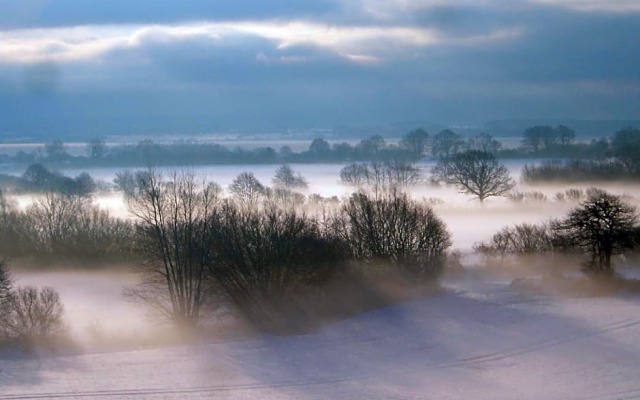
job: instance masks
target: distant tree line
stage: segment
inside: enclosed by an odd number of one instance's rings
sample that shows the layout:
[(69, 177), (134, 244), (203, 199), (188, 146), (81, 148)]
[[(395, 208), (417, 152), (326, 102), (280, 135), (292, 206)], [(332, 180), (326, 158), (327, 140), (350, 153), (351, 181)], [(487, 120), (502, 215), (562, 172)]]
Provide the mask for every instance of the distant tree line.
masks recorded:
[(307, 150), (295, 152), (288, 146), (283, 146), (278, 149), (269, 146), (248, 150), (237, 148), (233, 149), (217, 144), (185, 141), (163, 144), (147, 139), (134, 144), (107, 145), (103, 139), (92, 139), (86, 145), (85, 156), (72, 156), (63, 141), (55, 140), (32, 153), (20, 152), (13, 156), (6, 155), (0, 156), (0, 162), (27, 164), (41, 163), (53, 165), (81, 166), (123, 166), (172, 165), (305, 163), (328, 162), (361, 162), (399, 160), (415, 162), (423, 157), (438, 159), (467, 150), (490, 152), (498, 158), (563, 158), (589, 160), (603, 160), (619, 152), (624, 162), (635, 157), (632, 147), (621, 148), (619, 144), (627, 144), (636, 140), (637, 129), (629, 128), (615, 134), (613, 138), (594, 139), (589, 144), (578, 141), (574, 130), (564, 124), (556, 127), (543, 125), (530, 127), (521, 133), (522, 139), (518, 148), (505, 149), (499, 141), (484, 133), (467, 138), (450, 129), (431, 134), (420, 128), (408, 132), (395, 143), (390, 143), (379, 134), (361, 140), (354, 145), (344, 142), (331, 144), (323, 138), (313, 139)]
[(29, 165), (21, 176), (16, 176), (5, 174), (0, 174), (0, 188), (10, 189), (14, 192), (21, 193), (43, 193), (50, 192), (87, 197), (94, 193), (98, 188), (98, 183), (88, 173), (83, 172), (74, 178), (66, 176), (52, 170), (39, 163)]
[(528, 183), (555, 181), (595, 181), (640, 180), (640, 129), (629, 128), (617, 132), (611, 140), (604, 140), (599, 145), (602, 151), (596, 159), (556, 160), (551, 160), (538, 164), (524, 166), (522, 174), (522, 180)]

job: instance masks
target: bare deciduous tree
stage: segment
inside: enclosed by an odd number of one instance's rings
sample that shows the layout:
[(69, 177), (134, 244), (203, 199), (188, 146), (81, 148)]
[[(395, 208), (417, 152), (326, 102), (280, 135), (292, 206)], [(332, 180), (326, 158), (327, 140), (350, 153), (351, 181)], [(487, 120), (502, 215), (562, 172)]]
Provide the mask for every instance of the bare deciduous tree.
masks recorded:
[(380, 192), (374, 197), (363, 192), (354, 194), (342, 208), (343, 220), (342, 234), (351, 247), (352, 254), (357, 259), (384, 262), (424, 277), (430, 277), (441, 270), (445, 260), (447, 248), (451, 245), (450, 236), (445, 225), (427, 205), (413, 201), (405, 194), (393, 190), (389, 192)]
[(245, 206), (249, 208), (255, 208), (266, 191), (264, 185), (250, 172), (244, 172), (239, 174), (230, 185), (228, 189), (233, 196), (235, 198)]
[(537, 225), (526, 223), (522, 224), (506, 227), (495, 233), (489, 241), (480, 243), (474, 246), (475, 251), (488, 256), (498, 256), (503, 257), (507, 255), (529, 255), (545, 253), (553, 250), (554, 246), (553, 234), (548, 224)]
[(0, 326), (5, 337), (17, 339), (43, 339), (63, 333), (65, 328), (64, 323), (64, 308), (56, 291), (48, 287), (40, 289), (29, 286), (16, 289), (8, 298), (5, 311), (0, 317)]
[(353, 163), (343, 168), (340, 173), (341, 181), (346, 184), (358, 187), (367, 186), (377, 188), (389, 188), (406, 187), (415, 185), (422, 181), (423, 175), (421, 170), (412, 163), (402, 160), (391, 160), (383, 162), (374, 162), (363, 164)]
[(7, 264), (5, 260), (0, 260), (0, 314), (2, 312), (11, 292), (12, 285), (12, 281), (9, 272)]
[(141, 268), (144, 280), (143, 284), (128, 293), (133, 299), (143, 300), (177, 325), (194, 326), (199, 323), (201, 308), (205, 302), (206, 290), (206, 271), (210, 268), (213, 261), (210, 252), (212, 235), (215, 230), (213, 223), (220, 192), (219, 186), (200, 181), (190, 172), (173, 172), (166, 182), (157, 171), (150, 170), (146, 173), (138, 175), (137, 189), (133, 192), (127, 193), (125, 199), (130, 213), (138, 219), (141, 248), (147, 260)]
[(344, 254), (342, 245), (323, 233), (317, 220), (304, 214), (275, 207), (267, 207), (263, 209), (248, 209), (238, 206), (231, 202), (225, 202), (219, 214), (212, 249), (216, 262), (210, 266), (213, 277), (233, 303), (258, 323), (269, 323), (275, 306), (289, 293), (301, 285), (315, 283), (327, 278), (338, 265)]
[(554, 225), (554, 229), (565, 238), (568, 244), (582, 249), (590, 255), (590, 260), (586, 267), (587, 271), (600, 274), (609, 274), (614, 273), (611, 260), (612, 256), (635, 246), (634, 239), (634, 231), (637, 221), (637, 216), (635, 208), (624, 202), (618, 197), (599, 190), (590, 190), (587, 200), (570, 212), (568, 216)]
[(482, 203), (486, 198), (496, 196), (501, 196), (509, 192), (516, 185), (511, 177), (507, 168), (491, 153), (481, 151), (471, 150), (463, 153), (455, 154), (438, 162), (436, 166), (433, 170), (433, 177), (435, 181), (442, 181), (448, 184), (454, 185), (459, 188), (460, 192), (477, 196)]
[(276, 170), (275, 175), (273, 179), (273, 185), (277, 188), (290, 189), (307, 189), (308, 184), (305, 178), (299, 173), (295, 174), (292, 168), (288, 165), (284, 164)]

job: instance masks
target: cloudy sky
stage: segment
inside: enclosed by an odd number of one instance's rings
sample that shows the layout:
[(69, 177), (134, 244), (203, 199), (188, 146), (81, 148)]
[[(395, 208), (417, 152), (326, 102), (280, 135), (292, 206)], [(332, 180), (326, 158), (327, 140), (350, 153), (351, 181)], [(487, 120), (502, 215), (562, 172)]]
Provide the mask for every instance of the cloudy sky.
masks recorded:
[(150, 0), (0, 0), (0, 134), (48, 132), (99, 133), (205, 132), (221, 129), (261, 129), (383, 124), (398, 121), (431, 121), (448, 124), (474, 124), (493, 119), (571, 118), (576, 119), (640, 119), (640, 0), (230, 0), (183, 0), (179, 2)]

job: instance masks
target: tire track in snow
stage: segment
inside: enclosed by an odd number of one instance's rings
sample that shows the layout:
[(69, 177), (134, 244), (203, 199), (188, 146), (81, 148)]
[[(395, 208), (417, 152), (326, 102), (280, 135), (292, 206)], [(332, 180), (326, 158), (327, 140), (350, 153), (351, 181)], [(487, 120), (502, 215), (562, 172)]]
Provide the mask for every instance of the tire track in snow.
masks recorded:
[(508, 358), (537, 351), (580, 340), (599, 336), (605, 333), (634, 327), (640, 325), (640, 319), (628, 319), (607, 325), (593, 332), (544, 341), (516, 348), (501, 352), (497, 352), (478, 356), (461, 359), (453, 362), (448, 363), (438, 364), (437, 367), (442, 368), (447, 368), (460, 366), (480, 364), (489, 362), (498, 361)]
[(159, 395), (178, 395), (201, 394), (250, 390), (307, 387), (305, 386), (332, 384), (346, 382), (354, 380), (354, 377), (342, 377), (340, 378), (332, 378), (313, 380), (297, 380), (268, 383), (262, 383), (195, 387), (164, 389), (161, 388), (108, 390), (92, 391), (48, 392), (25, 394), (16, 394), (0, 395), (0, 399), (5, 400), (50, 399), (67, 398), (87, 398), (144, 396)]
[[(58, 392), (47, 392), (27, 394), (10, 394), (0, 395), (0, 400), (54, 399), (65, 398), (90, 398), (123, 397), (163, 395), (186, 395), (209, 394), (224, 392), (302, 387), (346, 383), (375, 377), (368, 374), (362, 374), (322, 379), (281, 381), (280, 382), (209, 386), (166, 389), (158, 388), (119, 390)], [(596, 337), (605, 333), (640, 326), (640, 319), (628, 319), (606, 325), (593, 332), (544, 341), (504, 351), (460, 359), (450, 362), (427, 365), (422, 370), (442, 369), (469, 366), (502, 360), (521, 355), (592, 337)], [(593, 399), (636, 399), (640, 398), (640, 389), (605, 395)]]

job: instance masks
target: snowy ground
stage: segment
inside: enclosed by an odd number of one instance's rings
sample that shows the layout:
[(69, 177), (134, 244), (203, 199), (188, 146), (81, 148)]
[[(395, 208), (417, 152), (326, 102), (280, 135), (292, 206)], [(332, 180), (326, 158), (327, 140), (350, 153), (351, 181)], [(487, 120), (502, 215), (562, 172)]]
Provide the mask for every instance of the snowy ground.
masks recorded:
[(583, 298), (521, 295), (512, 290), (507, 280), (475, 278), (446, 283), (447, 290), (437, 296), (360, 315), (314, 334), (292, 337), (266, 336), (250, 340), (171, 348), (36, 358), (0, 357), (0, 399), (79, 398), (105, 398), (328, 399), (640, 399), (640, 297), (635, 295)]

